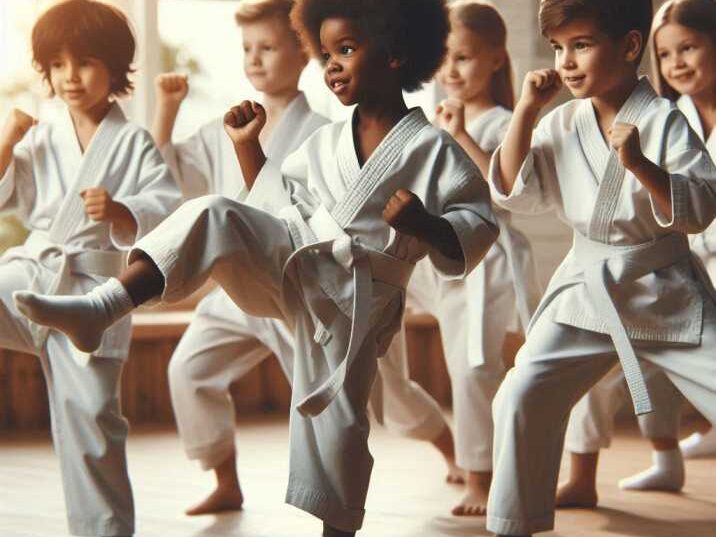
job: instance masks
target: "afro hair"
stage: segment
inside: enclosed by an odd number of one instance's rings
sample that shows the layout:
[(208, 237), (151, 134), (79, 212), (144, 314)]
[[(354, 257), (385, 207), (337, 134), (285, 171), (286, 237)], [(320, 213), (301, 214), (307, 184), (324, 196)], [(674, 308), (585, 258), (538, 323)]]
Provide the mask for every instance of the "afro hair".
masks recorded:
[(332, 18), (343, 18), (351, 20), (369, 41), (383, 48), (390, 57), (401, 60), (401, 85), (405, 91), (416, 91), (432, 78), (442, 62), (446, 51), (446, 41), (449, 29), (449, 22), (445, 0), (297, 0), (291, 14), (292, 23), (311, 55), (321, 59), (320, 31), (323, 21)]

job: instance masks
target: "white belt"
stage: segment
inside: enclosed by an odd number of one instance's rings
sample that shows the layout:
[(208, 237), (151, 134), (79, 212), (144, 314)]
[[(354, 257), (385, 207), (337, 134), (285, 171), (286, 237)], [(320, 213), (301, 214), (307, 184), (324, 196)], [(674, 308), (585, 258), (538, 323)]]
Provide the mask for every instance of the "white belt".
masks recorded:
[[(686, 236), (674, 233), (651, 242), (633, 246), (613, 246), (591, 240), (575, 232), (574, 239), (574, 254), (577, 261), (583, 268), (586, 288), (597, 310), (602, 316), (615, 347), (625, 376), (637, 415), (650, 413), (653, 409), (641, 369), (633, 347), (609, 292), (608, 283), (634, 280), (647, 274), (674, 264), (690, 256), (689, 245)], [(607, 262), (617, 259), (621, 261), (623, 268), (618, 274), (611, 273)]]
[(373, 280), (380, 281), (396, 287), (405, 289), (415, 265), (379, 251), (366, 247), (345, 233), (325, 210), (319, 210), (311, 220), (311, 228), (319, 233), (319, 242), (307, 245), (294, 252), (287, 262), (286, 267), (290, 266), (300, 255), (330, 252), (335, 260), (348, 271), (352, 272), (353, 297), (350, 334), (348, 348), (341, 363), (324, 382), (297, 405), (298, 411), (305, 416), (317, 416), (329, 405), (343, 387), (346, 377), (358, 354), (371, 328), (370, 321), (373, 297)]

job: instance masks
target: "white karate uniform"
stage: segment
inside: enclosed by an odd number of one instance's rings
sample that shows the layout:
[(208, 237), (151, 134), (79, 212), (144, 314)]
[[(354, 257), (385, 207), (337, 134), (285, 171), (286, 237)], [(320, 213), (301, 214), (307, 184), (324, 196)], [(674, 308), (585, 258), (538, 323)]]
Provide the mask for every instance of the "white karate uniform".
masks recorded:
[[(137, 243), (134, 251), (147, 254), (165, 276), (164, 300), (178, 300), (200, 286), (209, 276), (217, 281), (245, 313), (283, 319), (293, 331), (296, 340), (290, 434), (291, 454), (287, 502), (318, 516), (329, 525), (348, 532), (361, 527), (372, 461), (367, 444), (369, 426), (365, 411), (376, 372), (376, 357), (383, 355), (401, 324), (405, 288), (416, 261), (427, 253), (445, 277), (463, 277), (480, 261), (497, 236), (487, 189), (475, 166), (451, 138), (430, 125), (421, 110), (412, 110), (389, 133), (361, 168), (356, 155), (351, 121), (319, 128), (280, 168), (270, 160), (265, 164), (244, 204), (213, 195), (188, 202), (154, 232)], [(382, 219), (383, 207), (398, 188), (407, 188), (421, 198), (429, 212), (443, 216), (453, 227), (463, 249), (464, 263), (449, 259), (414, 238), (395, 233)]]
[[(624, 381), (624, 376), (620, 368), (616, 368), (584, 396), (574, 408), (570, 417), (565, 444), (566, 449), (574, 453), (594, 453), (611, 445), (615, 415), (629, 396)], [(654, 404), (654, 412), (637, 417), (643, 436), (650, 439), (677, 438), (679, 434), (683, 396), (674, 386), (663, 372), (657, 368), (645, 365), (644, 370), (646, 382)], [(716, 226), (711, 225), (702, 233), (689, 236), (691, 248), (705, 266), (712, 281), (716, 278)], [(693, 100), (687, 96), (682, 96), (677, 102), (677, 106), (684, 114), (691, 128), (705, 144), (712, 159), (716, 158), (716, 132), (706, 136)]]
[(80, 192), (89, 187), (105, 188), (115, 201), (125, 205), (137, 221), (137, 238), (151, 230), (180, 203), (180, 194), (168, 169), (148, 133), (128, 122), (116, 103), (101, 123), (83, 155), (69, 113), (54, 122), (43, 122), (31, 129), (15, 149), (13, 161), (0, 182), (0, 207), (4, 211), (14, 211), (31, 232), (24, 245), (8, 250), (0, 259), (0, 347), (36, 355), (40, 358), (48, 385), (53, 437), (61, 465), (70, 532), (77, 535), (128, 535), (133, 533), (134, 523), (132, 496), (125, 460), (127, 424), (121, 413), (119, 397), (122, 365), (128, 353), (131, 331), (131, 318), (125, 319), (107, 331), (100, 347), (84, 368), (74, 361), (88, 358), (77, 351), (62, 333), (44, 330), (30, 323), (15, 308), (11, 294), (17, 290), (33, 290), (43, 293), (81, 294), (118, 274), (124, 266), (125, 255), (118, 249), (133, 243), (135, 237), (119, 236), (105, 223), (93, 222), (86, 216)]
[[(213, 469), (235, 451), (235, 417), (229, 387), (272, 354), (276, 356), (290, 384), (293, 376), (293, 338), (289, 329), (279, 320), (251, 316), (241, 311), (222, 288), (217, 288), (201, 301), (194, 317), (175, 352), (169, 366), (169, 381), (173, 405), (180, 435), (189, 458), (198, 460), (204, 469)], [(390, 429), (409, 437), (433, 441), (445, 428), (447, 423), (438, 404), (418, 385), (409, 379), (403, 333), (397, 337), (385, 357), (379, 361), (379, 374), (371, 399), (373, 414)], [(173, 168), (186, 198), (208, 193), (219, 194), (235, 200), (245, 200), (247, 194), (234, 149), (223, 129), (223, 121), (217, 120), (208, 124), (183, 143), (164, 146), (163, 151)], [(272, 134), (266, 150), (269, 159), (280, 164), (304, 142), (307, 137), (328, 121), (311, 110), (302, 92), (290, 104)]]
[(651, 405), (640, 374), (637, 357), (663, 369), (680, 391), (712, 420), (716, 416), (716, 364), (711, 353), (716, 340), (716, 313), (711, 284), (689, 251), (686, 233), (700, 233), (710, 224), (716, 211), (716, 167), (681, 113), (669, 102), (657, 96), (646, 78), (641, 80), (615, 119), (638, 126), (644, 156), (663, 167), (670, 175), (673, 218), (663, 216), (647, 189), (621, 165), (602, 137), (591, 101), (574, 99), (541, 119), (533, 135), (532, 146), (509, 197), (503, 194), (495, 157), (489, 178), (495, 201), (504, 208), (518, 212), (554, 211), (575, 230), (574, 245), (553, 277), (533, 320), (514, 367), (507, 375), (495, 398), (495, 474), (488, 504), (487, 530), (506, 535), (524, 535), (552, 529), (554, 520), (554, 500), (565, 432), (570, 409), (619, 359), (625, 369), (637, 412), (648, 412)]
[[(408, 305), (434, 315), (438, 319), (451, 384), (455, 425), (456, 461), (458, 466), (468, 471), (485, 472), (492, 470), (492, 450), (493, 442), (492, 401), (506, 373), (502, 350), (507, 332), (525, 330), (540, 295), (532, 251), (526, 237), (511, 225), (510, 213), (499, 209), (495, 211), (500, 229), (500, 236), (478, 267), (462, 281), (444, 281), (436, 275), (428, 260), (421, 261), (408, 289)], [(513, 113), (497, 105), (467, 125), (467, 131), (482, 150), (491, 153), (501, 144)]]

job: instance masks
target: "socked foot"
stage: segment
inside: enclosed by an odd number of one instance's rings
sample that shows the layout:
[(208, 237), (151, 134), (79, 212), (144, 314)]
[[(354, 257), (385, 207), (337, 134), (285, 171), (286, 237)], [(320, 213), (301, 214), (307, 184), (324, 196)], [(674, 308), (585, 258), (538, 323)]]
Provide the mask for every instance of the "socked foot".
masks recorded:
[(695, 433), (680, 442), (680, 447), (685, 459), (690, 459), (712, 457), (716, 457), (716, 428), (712, 428), (704, 434), (699, 433)]
[(571, 508), (592, 509), (596, 508), (598, 501), (598, 497), (596, 488), (590, 485), (585, 485), (572, 481), (568, 481), (559, 486), (556, 496), (555, 503), (555, 508)]
[(214, 492), (201, 502), (186, 510), (187, 516), (193, 516), (218, 513), (223, 512), (241, 510), (243, 503), (243, 496), (240, 488), (217, 488)]
[(476, 517), (485, 515), (487, 510), (487, 504), (492, 474), (487, 472), (467, 472), (466, 492), (460, 503), (452, 509), (453, 516), (469, 516)]
[(628, 478), (625, 478), (619, 481), (619, 487), (624, 490), (641, 490), (664, 491), (678, 492), (683, 488), (685, 477), (685, 469), (682, 455), (679, 448), (667, 451), (657, 451), (652, 453), (653, 465), (646, 470)]

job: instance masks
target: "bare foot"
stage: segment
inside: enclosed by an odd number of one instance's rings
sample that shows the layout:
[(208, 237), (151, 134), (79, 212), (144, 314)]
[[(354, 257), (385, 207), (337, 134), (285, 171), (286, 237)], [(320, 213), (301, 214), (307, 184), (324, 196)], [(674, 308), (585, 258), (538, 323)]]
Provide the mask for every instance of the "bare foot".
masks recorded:
[(229, 511), (241, 510), (244, 499), (240, 488), (233, 487), (229, 488), (218, 487), (217, 489), (201, 502), (185, 511), (188, 516), (194, 516), (207, 514), (211, 514)]
[(456, 465), (454, 460), (445, 460), (448, 467), (448, 473), (446, 479), (447, 483), (457, 485), (465, 485), (465, 472), (460, 468)]
[(443, 457), (448, 468), (448, 473), (446, 479), (447, 483), (462, 485), (465, 483), (465, 472), (456, 465), (455, 456), (454, 440), (450, 428), (446, 425), (441, 434), (431, 443), (436, 447)]
[(466, 483), (467, 490), (465, 495), (459, 504), (453, 508), (452, 513), (455, 516), (484, 516), (486, 513), (486, 509), (492, 475), (492, 472), (468, 472)]
[(555, 508), (575, 508), (592, 509), (596, 508), (598, 501), (598, 497), (596, 488), (587, 484), (576, 482), (570, 480), (559, 486), (556, 496), (555, 503)]

